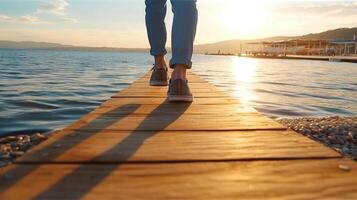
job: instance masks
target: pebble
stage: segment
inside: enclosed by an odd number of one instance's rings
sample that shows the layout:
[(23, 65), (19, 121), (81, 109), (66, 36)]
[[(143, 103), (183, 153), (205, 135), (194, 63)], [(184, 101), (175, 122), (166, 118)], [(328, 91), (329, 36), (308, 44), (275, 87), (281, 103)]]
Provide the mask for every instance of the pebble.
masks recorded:
[(37, 133), (35, 134), (30, 137), (30, 141), (36, 144), (38, 144), (43, 141), (47, 139), (48, 138), (44, 135), (39, 133)]
[(36, 135), (39, 139), (44, 140), (48, 139), (47, 138), (46, 136), (40, 133), (37, 133)]
[(342, 149), (342, 151), (345, 155), (346, 154), (350, 151), (348, 147), (344, 146)]
[(3, 152), (10, 152), (12, 150), (11, 145), (7, 144), (4, 144), (3, 146), (2, 144), (0, 150)]
[(352, 132), (351, 130), (349, 133), (348, 131), (348, 135), (352, 142), (356, 144), (357, 144), (357, 134)]
[(11, 155), (9, 154), (11, 153), (6, 153), (0, 156), (0, 160), (7, 160), (12, 159)]
[(287, 119), (282, 118), (277, 120), (278, 121), (289, 128), (306, 136), (310, 138), (320, 142), (333, 149), (340, 153), (346, 157), (353, 159), (357, 161), (357, 117), (345, 117), (333, 116), (331, 117), (311, 118), (307, 117), (303, 118)]
[(0, 167), (5, 167), (8, 163), (4, 161), (1, 161), (0, 159)]
[(13, 151), (15, 152), (11, 152), (10, 155), (16, 157), (18, 157), (24, 155), (25, 152), (21, 151)]
[(0, 167), (3, 167), (11, 163), (14, 159), (23, 155), (32, 147), (38, 144), (47, 139), (46, 135), (39, 133), (37, 133), (30, 136), (29, 135), (25, 135), (7, 136), (0, 138)]
[(15, 141), (17, 140), (17, 137), (15, 136), (10, 136), (6, 137), (6, 138), (8, 142)]
[(21, 144), (19, 148), (20, 151), (25, 151), (29, 150), (32, 146), (33, 145), (29, 142), (27, 142), (22, 144)]

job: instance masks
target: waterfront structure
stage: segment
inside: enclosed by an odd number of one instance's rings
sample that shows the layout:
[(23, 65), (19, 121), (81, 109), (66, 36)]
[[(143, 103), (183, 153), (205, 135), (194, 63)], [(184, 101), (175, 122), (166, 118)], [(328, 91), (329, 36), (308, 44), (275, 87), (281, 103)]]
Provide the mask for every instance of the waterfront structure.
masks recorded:
[(308, 40), (302, 39), (297, 39), (278, 41), (272, 41), (252, 42), (247, 44), (244, 53), (251, 56), (275, 56), (298, 55), (303, 55), (326, 56), (357, 56), (357, 41), (354, 36), (354, 40), (328, 40), (312, 39)]

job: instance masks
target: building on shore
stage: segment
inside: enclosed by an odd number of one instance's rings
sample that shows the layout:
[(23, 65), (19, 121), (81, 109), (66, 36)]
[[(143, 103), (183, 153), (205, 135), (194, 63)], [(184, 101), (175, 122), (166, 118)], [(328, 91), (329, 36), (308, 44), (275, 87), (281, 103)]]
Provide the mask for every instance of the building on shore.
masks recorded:
[(326, 56), (357, 56), (357, 41), (355, 36), (353, 40), (309, 40), (297, 39), (281, 41), (272, 41), (254, 42), (248, 43), (245, 49), (242, 53), (246, 55), (253, 56), (275, 56), (298, 55), (303, 55)]

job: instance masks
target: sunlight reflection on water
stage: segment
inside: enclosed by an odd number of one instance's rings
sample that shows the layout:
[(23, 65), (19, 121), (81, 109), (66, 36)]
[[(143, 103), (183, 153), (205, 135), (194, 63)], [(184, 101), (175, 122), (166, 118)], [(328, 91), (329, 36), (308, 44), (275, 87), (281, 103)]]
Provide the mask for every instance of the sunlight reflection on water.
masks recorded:
[(251, 87), (255, 80), (256, 72), (256, 67), (257, 63), (256, 60), (244, 58), (237, 58), (237, 57), (233, 59), (232, 70), (236, 80), (235, 86), (235, 90), (234, 92), (235, 96), (239, 97), (242, 101), (249, 102), (256, 99), (252, 91), (252, 87)]
[(261, 59), (244, 58), (233, 56), (213, 56), (195, 55), (195, 66), (192, 70), (218, 87), (241, 99), (245, 103), (251, 105), (259, 111), (271, 117), (290, 117), (313, 116), (321, 116), (342, 115), (346, 116), (357, 115), (357, 64), (351, 63), (341, 63), (323, 61), (301, 60)]

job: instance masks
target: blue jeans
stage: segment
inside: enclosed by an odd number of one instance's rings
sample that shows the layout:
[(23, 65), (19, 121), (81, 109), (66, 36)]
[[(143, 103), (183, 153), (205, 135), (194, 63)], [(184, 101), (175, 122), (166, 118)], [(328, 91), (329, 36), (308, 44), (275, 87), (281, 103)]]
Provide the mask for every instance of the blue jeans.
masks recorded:
[[(171, 0), (172, 8), (174, 15), (172, 31), (172, 58), (170, 61), (170, 66), (172, 69), (175, 64), (184, 64), (187, 68), (191, 68), (192, 64), (191, 60), (193, 51), (193, 45), (196, 32), (198, 14), (196, 6), (196, 0)], [(166, 28), (164, 20), (166, 15), (166, 4), (167, 0), (145, 0), (146, 8), (146, 24), (148, 37), (151, 47), (150, 54), (154, 56), (159, 55), (165, 55), (167, 52), (165, 47), (167, 36)]]

